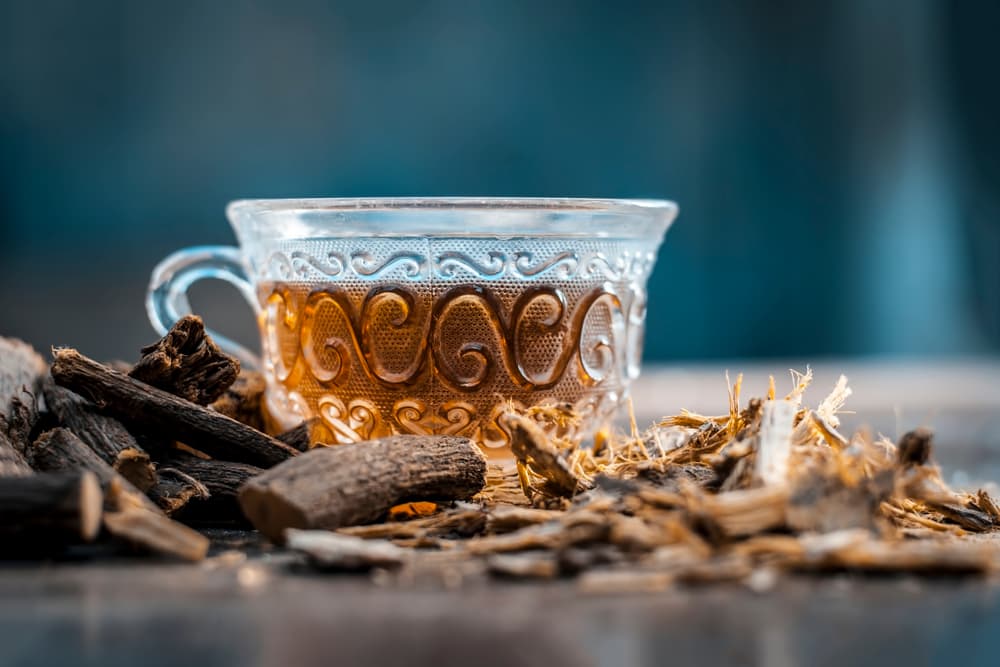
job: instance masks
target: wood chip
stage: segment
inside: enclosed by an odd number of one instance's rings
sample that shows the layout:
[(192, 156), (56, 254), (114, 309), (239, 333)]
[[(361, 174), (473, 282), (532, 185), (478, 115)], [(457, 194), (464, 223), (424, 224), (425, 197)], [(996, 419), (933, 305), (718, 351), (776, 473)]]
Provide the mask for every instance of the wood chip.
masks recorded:
[(577, 580), (577, 589), (584, 594), (617, 595), (640, 593), (655, 593), (670, 589), (674, 585), (676, 578), (674, 574), (667, 572), (624, 569), (604, 570), (599, 569), (583, 573)]
[(897, 446), (897, 454), (899, 463), (903, 465), (924, 465), (928, 461), (931, 454), (933, 434), (928, 428), (918, 428), (903, 435)]
[(206, 332), (201, 317), (188, 315), (176, 322), (163, 338), (141, 350), (142, 356), (129, 373), (131, 377), (197, 404), (207, 405), (218, 399), (235, 381), (240, 371), (239, 361), (223, 352)]
[(160, 468), (158, 482), (148, 493), (149, 498), (155, 502), (160, 509), (169, 516), (173, 516), (183, 510), (194, 500), (207, 500), (212, 496), (206, 485), (194, 477), (174, 468)]
[(485, 530), (488, 518), (485, 512), (480, 509), (459, 509), (445, 511), (429, 517), (416, 519), (342, 528), (338, 529), (338, 533), (370, 539), (384, 539), (401, 540), (427, 538), (465, 538), (480, 534)]
[(264, 377), (260, 372), (243, 369), (235, 382), (210, 406), (216, 411), (259, 431), (265, 431), (263, 403), (266, 384)]
[(756, 454), (756, 476), (763, 485), (780, 485), (786, 483), (789, 475), (789, 461), (791, 454), (791, 439), (794, 420), (798, 407), (788, 400), (770, 400), (763, 403), (758, 446)]
[(1000, 564), (1000, 543), (955, 539), (929, 539), (885, 540), (875, 539), (865, 531), (843, 531), (813, 538), (804, 538), (805, 558), (797, 566), (804, 569), (838, 569), (843, 568), (870, 571), (981, 573), (995, 572)]
[(543, 478), (562, 496), (573, 496), (580, 488), (580, 481), (542, 430), (532, 419), (512, 413), (506, 416), (505, 422), (510, 432), (512, 454), (521, 465), (526, 466)]
[(492, 533), (501, 533), (510, 532), (528, 526), (537, 525), (563, 517), (565, 512), (505, 505), (498, 505), (490, 508), (487, 515), (486, 529)]
[(780, 528), (785, 525), (789, 491), (785, 486), (770, 486), (757, 489), (742, 490), (711, 496), (700, 497), (700, 506), (705, 516), (711, 519), (721, 530), (723, 534), (729, 537), (742, 537)]
[(285, 543), (289, 549), (305, 554), (314, 566), (321, 569), (340, 571), (362, 571), (378, 568), (394, 569), (403, 565), (409, 559), (409, 551), (386, 541), (376, 541), (319, 530), (306, 530), (288, 529), (285, 535)]
[(105, 513), (103, 522), (108, 532), (117, 538), (155, 553), (166, 556), (188, 561), (199, 561), (205, 558), (210, 544), (208, 539), (200, 533), (157, 512), (153, 512), (140, 508), (129, 508)]
[(513, 555), (509, 554), (501, 554), (490, 556), (487, 560), (487, 570), (494, 576), (505, 578), (528, 579), (553, 579), (559, 575), (559, 565), (555, 555), (550, 552), (530, 552)]

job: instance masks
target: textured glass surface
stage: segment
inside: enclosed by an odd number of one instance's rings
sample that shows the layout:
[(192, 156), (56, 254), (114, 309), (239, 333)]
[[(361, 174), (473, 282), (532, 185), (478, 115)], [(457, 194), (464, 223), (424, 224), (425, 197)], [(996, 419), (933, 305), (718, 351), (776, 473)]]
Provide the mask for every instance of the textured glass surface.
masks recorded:
[[(253, 287), (262, 339), (262, 368), (268, 381), (267, 408), (276, 428), (287, 428), (307, 417), (320, 416), (324, 427), (318, 436), (329, 442), (353, 442), (395, 433), (442, 433), (468, 435), (488, 449), (503, 453), (508, 442), (499, 418), (503, 411), (545, 404), (569, 405), (584, 419), (561, 434), (573, 438), (588, 436), (615, 413), (639, 371), (646, 303), (646, 286), (663, 234), (677, 210), (668, 202), (580, 200), (434, 200), (307, 200), (236, 202), (228, 210), (240, 241), (245, 274), (232, 267), (232, 250), (211, 247), (186, 251), (165, 261), (154, 277), (150, 312), (161, 329), (187, 307), (181, 296), (192, 278), (207, 275), (213, 261), (220, 263), (212, 277), (229, 272), (240, 288)], [(160, 302), (177, 305), (171, 311), (156, 307)]]

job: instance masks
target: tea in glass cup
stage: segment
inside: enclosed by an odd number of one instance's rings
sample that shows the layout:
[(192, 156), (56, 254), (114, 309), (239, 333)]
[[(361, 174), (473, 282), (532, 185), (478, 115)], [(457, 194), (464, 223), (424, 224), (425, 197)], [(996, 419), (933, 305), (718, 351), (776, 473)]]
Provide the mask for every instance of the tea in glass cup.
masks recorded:
[(646, 285), (662, 237), (677, 212), (674, 204), (662, 201), (636, 200), (438, 198), (434, 199), (338, 199), (237, 201), (227, 209), (241, 248), (205, 247), (179, 251), (160, 264), (154, 273), (147, 304), (154, 326), (162, 332), (189, 310), (185, 290), (195, 281), (210, 276), (234, 283), (258, 313), (262, 345), (261, 357), (216, 334), (217, 341), (247, 364), (261, 368), (267, 381), (266, 410), (276, 431), (317, 415), (323, 422), (316, 436), (328, 444), (361, 441), (395, 433), (466, 435), (493, 455), (510, 456), (502, 414), (543, 405), (557, 406), (579, 419), (565, 436), (584, 439), (613, 418), (639, 371), (646, 304)]

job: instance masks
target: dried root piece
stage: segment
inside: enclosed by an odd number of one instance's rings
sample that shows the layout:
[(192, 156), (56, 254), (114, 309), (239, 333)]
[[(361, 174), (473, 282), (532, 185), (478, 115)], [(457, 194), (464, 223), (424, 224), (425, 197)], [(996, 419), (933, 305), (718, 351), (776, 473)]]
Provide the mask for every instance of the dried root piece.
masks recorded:
[(180, 319), (162, 339), (142, 349), (142, 356), (129, 373), (133, 378), (200, 405), (208, 405), (220, 397), (239, 375), (240, 367), (238, 360), (224, 353), (207, 334), (200, 316), (189, 315)]
[(564, 527), (557, 522), (551, 522), (541, 525), (528, 527), (508, 533), (499, 535), (474, 538), (463, 544), (464, 549), (470, 553), (482, 555), (537, 550), (556, 550), (567, 545), (565, 537)]
[(118, 511), (106, 512), (104, 516), (104, 525), (110, 534), (117, 538), (158, 554), (189, 561), (199, 561), (205, 558), (209, 547), (209, 540), (200, 533), (163, 515), (140, 508), (127, 508)]
[(313, 566), (324, 570), (347, 571), (366, 571), (374, 568), (397, 569), (410, 559), (410, 553), (406, 550), (386, 541), (373, 541), (351, 536), (319, 530), (306, 530), (288, 529), (285, 535), (286, 544), (289, 549), (305, 554)]
[(869, 571), (962, 572), (984, 573), (995, 572), (1000, 561), (1000, 544), (995, 542), (957, 539), (928, 539), (886, 540), (874, 539), (869, 532), (861, 530), (849, 530), (800, 538), (803, 548), (803, 557), (793, 564), (798, 569), (853, 569)]
[(892, 494), (893, 482), (892, 473), (887, 471), (875, 477), (861, 480), (853, 484), (847, 483), (833, 471), (800, 475), (795, 481), (786, 510), (787, 526), (795, 531), (824, 533), (855, 528), (876, 530), (879, 517), (879, 506)]
[(67, 389), (58, 386), (50, 379), (43, 383), (43, 391), (47, 407), (57, 416), (62, 425), (70, 430), (85, 443), (102, 459), (140, 490), (147, 491), (157, 483), (155, 470), (149, 456), (139, 445), (134, 437), (118, 420), (100, 413), (95, 406)]
[(488, 463), (486, 486), (473, 500), (483, 504), (499, 506), (506, 506), (510, 505), (519, 506), (530, 505), (530, 501), (521, 486), (516, 463), (492, 463)]
[(471, 440), (454, 436), (391, 436), (374, 441), (313, 449), (248, 481), (240, 492), (239, 501), (244, 513), (259, 531), (278, 542), (287, 528), (337, 528), (370, 522), (384, 515), (392, 507), (406, 501), (419, 500), (465, 500), (479, 492), (485, 484), (486, 458)]
[[(506, 417), (506, 424), (511, 434), (511, 450), (519, 465), (520, 470), (528, 469), (543, 478), (556, 494), (568, 497), (573, 495), (582, 488), (580, 481), (541, 428), (532, 419), (510, 412)], [(531, 486), (525, 474), (521, 480), (527, 494)]]
[[(41, 381), (47, 371), (47, 363), (29, 344), (17, 339), (0, 337), (0, 424), (7, 425), (12, 419), (13, 402), (17, 399), (24, 400), (25, 392), (29, 395), (37, 395)], [(4, 425), (3, 431), (10, 437), (8, 430)]]
[(505, 533), (529, 526), (537, 525), (561, 518), (566, 514), (562, 511), (500, 505), (489, 508), (486, 521), (486, 529), (491, 533)]
[(243, 369), (231, 386), (227, 388), (211, 407), (219, 413), (234, 419), (259, 431), (265, 431), (263, 412), (263, 400), (266, 387), (266, 381), (260, 372)]
[(486, 513), (479, 509), (455, 508), (424, 518), (405, 521), (395, 521), (368, 525), (348, 527), (339, 529), (339, 533), (368, 539), (423, 540), (430, 538), (465, 538), (480, 534), (485, 530), (488, 519)]
[(76, 472), (44, 473), (15, 477), (0, 477), (0, 552), (31, 550), (31, 542), (60, 543), (78, 541), (90, 542), (97, 536), (101, 521), (103, 496), (99, 482), (93, 472)]
[(169, 468), (188, 475), (204, 486), (207, 492), (213, 497), (222, 497), (235, 498), (241, 486), (252, 478), (264, 472), (261, 468), (243, 463), (205, 459), (177, 450), (161, 464)]
[(928, 428), (919, 428), (903, 435), (896, 448), (899, 465), (923, 465), (927, 463), (931, 455), (933, 434)]
[(991, 531), (1000, 525), (993, 500), (983, 490), (972, 496), (953, 492), (942, 479), (938, 467), (931, 463), (932, 445), (932, 433), (928, 429), (920, 428), (903, 435), (895, 449), (898, 464), (895, 469), (895, 495), (891, 503), (883, 504), (883, 509), (897, 526), (904, 527), (918, 526), (937, 531), (957, 532), (952, 526), (959, 526), (962, 530), (976, 533)]
[(51, 371), (56, 382), (93, 402), (98, 408), (137, 429), (184, 442), (216, 458), (244, 462), (262, 466), (272, 466), (299, 454), (297, 450), (263, 433), (216, 412), (112, 370), (70, 349), (57, 349)]
[(319, 441), (318, 435), (326, 430), (319, 418), (313, 418), (305, 421), (297, 426), (275, 436), (279, 440), (301, 452), (307, 451), (311, 446), (313, 442)]
[(977, 509), (985, 513), (991, 517), (994, 524), (1000, 524), (1000, 510), (994, 501), (985, 490), (979, 490), (976, 494), (974, 498), (970, 499), (970, 504)]
[(10, 400), (9, 409), (7, 417), (0, 415), (0, 436), (5, 436), (16, 450), (23, 454), (27, 451), (33, 438), (33, 434), (40, 420), (38, 405), (35, 393), (23, 387), (21, 391)]
[(787, 486), (770, 486), (761, 488), (736, 491), (722, 494), (701, 496), (698, 500), (695, 511), (720, 529), (721, 534), (729, 538), (747, 536), (780, 528), (785, 525), (789, 494)]
[(167, 516), (173, 516), (188, 506), (192, 500), (207, 500), (212, 496), (206, 485), (190, 475), (174, 468), (160, 468), (158, 483), (147, 494)]
[(487, 570), (494, 576), (504, 578), (527, 579), (552, 579), (558, 576), (560, 572), (559, 563), (554, 553), (542, 551), (540, 552), (527, 552), (514, 555), (510, 554), (499, 554), (491, 556), (487, 559)]
[(993, 519), (990, 515), (975, 508), (952, 503), (934, 503), (927, 503), (929, 509), (940, 514), (950, 521), (971, 532), (985, 532), (993, 528), (995, 524)]
[(676, 583), (676, 576), (669, 572), (628, 569), (613, 569), (609, 570), (599, 569), (583, 573), (576, 582), (578, 590), (583, 593), (593, 595), (614, 595), (661, 592), (670, 589)]
[(0, 430), (0, 477), (5, 477), (24, 476), (32, 474), (32, 470), (23, 454), (15, 447), (4, 433)]
[(158, 513), (159, 509), (150, 499), (104, 461), (72, 432), (64, 428), (56, 428), (44, 433), (33, 443), (30, 454), (31, 465), (37, 470), (46, 471), (90, 471), (96, 475), (109, 499), (112, 495), (109, 490), (113, 484), (116, 488), (115, 498), (128, 497), (130, 504)]

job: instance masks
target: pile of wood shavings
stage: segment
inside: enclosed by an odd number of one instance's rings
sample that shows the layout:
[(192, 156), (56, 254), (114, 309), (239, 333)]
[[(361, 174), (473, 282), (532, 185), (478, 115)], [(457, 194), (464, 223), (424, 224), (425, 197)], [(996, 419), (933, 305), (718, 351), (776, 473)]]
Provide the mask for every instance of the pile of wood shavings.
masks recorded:
[(931, 461), (931, 432), (922, 429), (905, 434), (898, 443), (861, 431), (849, 437), (840, 432), (838, 415), (851, 392), (844, 377), (814, 409), (803, 405), (803, 396), (813, 377), (794, 372), (794, 390), (779, 399), (772, 379), (767, 396), (740, 403), (741, 376), (729, 389), (729, 414), (709, 417), (685, 411), (640, 434), (632, 418), (631, 435), (599, 434), (594, 445), (577, 445), (559, 434), (571, 432), (578, 418), (568, 409), (549, 406), (507, 415), (516, 464), (492, 467), (487, 488), (471, 502), (442, 506), (424, 503), (400, 510), (385, 523), (339, 529), (336, 533), (288, 530), (288, 547), (305, 553), (315, 566), (334, 569), (374, 569), (378, 581), (405, 582), (429, 575), (453, 586), (479, 574), (520, 579), (574, 577), (583, 591), (604, 592), (663, 589), (679, 582), (744, 581), (756, 586), (786, 571), (849, 571), (989, 574), (1000, 566), (1000, 544), (989, 535), (1000, 527), (1000, 510), (985, 490), (971, 494), (950, 490)]

